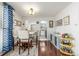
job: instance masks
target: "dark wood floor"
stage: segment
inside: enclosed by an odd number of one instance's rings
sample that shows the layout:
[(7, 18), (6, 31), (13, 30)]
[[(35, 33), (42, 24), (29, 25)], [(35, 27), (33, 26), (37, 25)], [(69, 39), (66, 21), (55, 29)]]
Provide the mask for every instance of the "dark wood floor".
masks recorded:
[(61, 55), (60, 51), (56, 49), (54, 45), (49, 41), (44, 41), (45, 45), (46, 46), (40, 46), (40, 41), (38, 44), (38, 56), (61, 56)]

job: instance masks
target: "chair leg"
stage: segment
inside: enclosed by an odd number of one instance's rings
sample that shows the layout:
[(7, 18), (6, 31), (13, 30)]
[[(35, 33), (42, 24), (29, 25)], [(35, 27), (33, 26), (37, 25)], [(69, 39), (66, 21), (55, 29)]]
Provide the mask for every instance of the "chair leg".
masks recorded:
[(36, 48), (38, 44), (38, 36), (36, 36)]
[(28, 41), (28, 56), (29, 54), (29, 39)]
[(19, 40), (19, 55), (20, 53), (20, 38)]
[(32, 48), (32, 39), (31, 41), (31, 50)]
[(23, 46), (25, 52), (26, 49), (26, 44), (25, 42)]
[(24, 53), (25, 50), (25, 43), (22, 43), (22, 47)]
[(18, 46), (18, 40), (16, 45)]

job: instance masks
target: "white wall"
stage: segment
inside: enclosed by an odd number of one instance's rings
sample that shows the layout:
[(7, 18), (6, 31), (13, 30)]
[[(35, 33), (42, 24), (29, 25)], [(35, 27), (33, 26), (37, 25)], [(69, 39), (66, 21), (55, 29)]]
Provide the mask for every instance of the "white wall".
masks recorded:
[(3, 22), (2, 24), (3, 20), (3, 5), (4, 4), (0, 3), (0, 52), (2, 52), (3, 42)]
[(23, 22), (23, 20), (21, 16), (19, 15), (18, 14), (16, 11), (13, 11), (13, 21), (15, 21), (15, 20)]
[(79, 3), (76, 2), (71, 4), (70, 5), (60, 12), (55, 16), (55, 20), (63, 19), (65, 16), (70, 16), (70, 25), (64, 26), (62, 26), (54, 27), (55, 30), (52, 30), (60, 33), (69, 33), (75, 38), (73, 42), (75, 46), (74, 46), (73, 50), (75, 54), (75, 55), (79, 55)]
[(31, 25), (32, 23), (36, 23), (36, 21), (40, 21), (38, 22), (42, 21), (46, 21), (47, 25), (46, 23), (47, 27), (47, 38), (50, 39), (50, 34), (52, 30), (52, 28), (49, 28), (49, 20), (53, 20), (55, 18), (51, 17), (46, 17), (42, 18), (30, 18), (26, 20), (25, 21), (26, 24), (27, 22), (26, 27)]

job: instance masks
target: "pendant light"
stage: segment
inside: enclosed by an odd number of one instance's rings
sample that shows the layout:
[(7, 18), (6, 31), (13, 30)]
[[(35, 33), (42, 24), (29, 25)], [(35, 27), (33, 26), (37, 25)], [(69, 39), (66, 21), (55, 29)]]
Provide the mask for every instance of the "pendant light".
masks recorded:
[(29, 9), (29, 14), (32, 15), (34, 15), (34, 9), (32, 8)]

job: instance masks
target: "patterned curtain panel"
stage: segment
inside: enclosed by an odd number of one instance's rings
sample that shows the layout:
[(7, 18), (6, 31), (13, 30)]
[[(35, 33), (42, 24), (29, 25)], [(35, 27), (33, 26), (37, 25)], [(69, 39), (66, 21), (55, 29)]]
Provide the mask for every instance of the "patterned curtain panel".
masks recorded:
[(3, 42), (3, 5), (1, 1), (0, 3), (0, 52), (2, 52)]
[(3, 31), (3, 40), (4, 38), (3, 43), (3, 51), (10, 51), (13, 47), (13, 36), (12, 32), (13, 28), (13, 8), (9, 5), (6, 3), (4, 3), (3, 16), (3, 28), (4, 26)]

